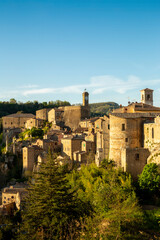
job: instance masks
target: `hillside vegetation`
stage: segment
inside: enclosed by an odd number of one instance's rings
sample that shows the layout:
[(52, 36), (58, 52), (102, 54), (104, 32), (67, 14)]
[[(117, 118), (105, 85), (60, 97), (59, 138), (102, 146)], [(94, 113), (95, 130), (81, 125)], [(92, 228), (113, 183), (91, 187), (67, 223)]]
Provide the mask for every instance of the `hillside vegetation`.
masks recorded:
[[(34, 102), (29, 101), (25, 103), (21, 102), (18, 102), (14, 99), (10, 99), (10, 101), (6, 101), (0, 102), (0, 118), (7, 115), (15, 113), (19, 111), (21, 111), (25, 113), (30, 113), (35, 114), (37, 110), (44, 108), (53, 108), (61, 106), (70, 106), (71, 104), (67, 101), (62, 101), (58, 100), (54, 101), (44, 102), (41, 103), (37, 101), (32, 101)], [(119, 106), (117, 103), (113, 102), (103, 102), (101, 103), (94, 103), (90, 104), (91, 112), (91, 117), (96, 116), (102, 116), (107, 114), (113, 110), (111, 109), (115, 109), (120, 107)]]
[(117, 103), (113, 102), (103, 102), (99, 103), (96, 103), (90, 104), (91, 112), (91, 117), (96, 116), (101, 116), (109, 114), (113, 109), (115, 109), (119, 108), (119, 105)]
[(35, 114), (37, 110), (44, 108), (53, 108), (61, 106), (66, 106), (70, 105), (70, 103), (66, 101), (59, 101), (61, 100), (46, 102), (39, 103), (38, 101), (30, 102), (32, 101), (25, 102), (27, 103), (18, 102), (14, 99), (10, 99), (10, 101), (5, 102), (0, 102), (0, 118), (7, 115), (15, 113), (19, 111), (21, 111), (25, 113), (30, 113)]

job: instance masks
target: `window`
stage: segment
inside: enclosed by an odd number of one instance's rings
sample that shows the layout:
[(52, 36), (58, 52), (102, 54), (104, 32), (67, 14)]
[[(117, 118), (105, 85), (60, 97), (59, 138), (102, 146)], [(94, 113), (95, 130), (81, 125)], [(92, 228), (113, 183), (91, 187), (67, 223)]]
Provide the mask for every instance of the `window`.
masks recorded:
[(125, 138), (125, 142), (127, 143), (128, 142), (128, 138)]
[(110, 130), (110, 124), (108, 124), (108, 130)]
[(136, 153), (135, 156), (135, 160), (139, 160), (139, 153)]
[(11, 196), (12, 199), (14, 199), (14, 196)]
[(152, 138), (154, 138), (154, 128), (152, 128)]
[(125, 124), (122, 124), (122, 131), (125, 131)]
[(147, 100), (150, 100), (150, 95), (148, 93), (147, 98)]

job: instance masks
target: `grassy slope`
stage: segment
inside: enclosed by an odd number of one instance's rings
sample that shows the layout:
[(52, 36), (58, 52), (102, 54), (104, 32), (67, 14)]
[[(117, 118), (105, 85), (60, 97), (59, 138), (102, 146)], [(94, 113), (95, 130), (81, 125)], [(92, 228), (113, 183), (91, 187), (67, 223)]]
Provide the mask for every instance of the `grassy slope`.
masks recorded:
[(102, 102), (100, 103), (94, 103), (90, 104), (91, 116), (101, 116), (106, 115), (114, 109), (119, 108), (119, 105), (117, 103), (113, 102)]

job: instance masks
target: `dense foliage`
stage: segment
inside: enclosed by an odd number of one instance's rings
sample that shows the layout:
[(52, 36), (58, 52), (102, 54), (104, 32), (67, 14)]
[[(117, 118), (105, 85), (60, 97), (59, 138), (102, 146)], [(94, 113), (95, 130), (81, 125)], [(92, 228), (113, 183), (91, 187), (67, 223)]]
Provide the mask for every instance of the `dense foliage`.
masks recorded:
[(44, 133), (43, 129), (34, 127), (30, 128), (32, 129), (27, 129), (19, 134), (19, 138), (22, 140), (26, 140), (30, 138), (34, 138), (32, 139), (36, 138), (39, 139), (37, 138), (42, 139), (44, 134)]
[[(7, 115), (22, 111), (22, 112), (26, 113), (30, 113), (35, 114), (37, 110), (39, 110), (43, 108), (53, 108), (61, 106), (70, 106), (71, 104), (67, 101), (59, 101), (61, 100), (45, 102), (40, 103), (37, 101), (32, 101), (34, 102), (29, 101), (25, 103), (21, 102), (18, 102), (14, 99), (10, 99), (10, 101), (8, 101), (0, 102), (0, 118)], [(96, 116), (102, 116), (107, 114), (114, 109), (119, 108), (119, 106), (117, 103), (111, 102), (104, 102), (102, 103), (94, 103), (90, 104), (91, 112), (91, 117)], [(1, 128), (1, 121), (0, 123), (0, 130)]]
[(71, 187), (66, 177), (66, 169), (57, 165), (54, 159), (53, 160), (50, 154), (46, 163), (42, 164), (40, 170), (38, 174), (34, 173), (34, 182), (30, 183), (29, 193), (24, 212), (23, 217), (22, 215), (23, 220), (22, 227), (20, 232), (19, 239), (60, 239), (77, 239), (81, 228), (81, 222), (86, 216), (90, 215), (90, 211), (91, 207), (89, 203), (83, 201), (78, 198), (76, 193)]
[[(139, 205), (134, 186), (130, 175), (123, 172), (119, 169), (115, 169), (114, 162), (104, 160), (99, 168), (93, 163), (87, 166), (82, 165), (80, 170), (75, 168), (70, 170), (68, 166), (59, 166), (51, 154), (49, 154), (46, 163), (43, 163), (38, 173), (33, 174), (28, 191), (28, 196), (22, 212), (21, 210), (22, 222), (20, 216), (17, 220), (14, 215), (8, 224), (8, 219), (0, 230), (0, 239), (4, 239), (5, 233), (6, 232), (7, 239), (32, 240), (45, 240), (49, 239), (58, 240), (121, 240), (126, 240), (141, 239), (145, 240), (156, 239), (160, 239), (160, 210), (155, 210), (143, 211)], [(157, 164), (155, 168), (153, 164), (146, 168), (153, 170), (156, 175)], [(143, 174), (138, 178), (141, 179)]]
[(116, 103), (112, 102), (104, 102), (100, 103), (94, 103), (90, 104), (91, 116), (92, 117), (99, 116), (103, 116), (108, 114), (114, 109), (120, 108), (118, 107), (120, 106)]
[(25, 102), (27, 103), (18, 102), (14, 99), (10, 99), (10, 101), (4, 102), (0, 102), (0, 118), (7, 115), (15, 113), (19, 111), (21, 111), (25, 113), (30, 113), (35, 114), (37, 110), (44, 108), (53, 108), (61, 106), (66, 106), (70, 105), (70, 103), (66, 101), (59, 101), (61, 100), (47, 102), (39, 103), (38, 101), (30, 102), (32, 101)]

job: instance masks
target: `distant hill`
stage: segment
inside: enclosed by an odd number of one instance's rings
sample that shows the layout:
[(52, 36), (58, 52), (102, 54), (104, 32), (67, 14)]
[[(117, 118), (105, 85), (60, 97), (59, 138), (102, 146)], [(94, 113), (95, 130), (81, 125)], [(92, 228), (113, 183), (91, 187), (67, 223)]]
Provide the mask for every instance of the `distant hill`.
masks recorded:
[(118, 104), (114, 102), (103, 102), (99, 103), (94, 103), (90, 104), (91, 116), (92, 117), (97, 116), (101, 116), (109, 114), (113, 109), (115, 109), (119, 108), (119, 104)]

